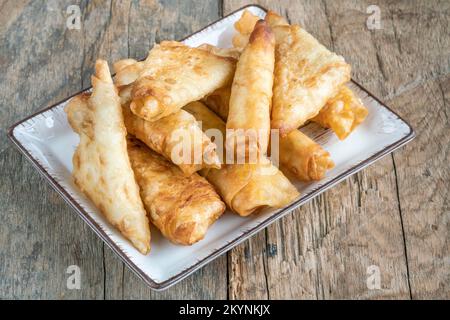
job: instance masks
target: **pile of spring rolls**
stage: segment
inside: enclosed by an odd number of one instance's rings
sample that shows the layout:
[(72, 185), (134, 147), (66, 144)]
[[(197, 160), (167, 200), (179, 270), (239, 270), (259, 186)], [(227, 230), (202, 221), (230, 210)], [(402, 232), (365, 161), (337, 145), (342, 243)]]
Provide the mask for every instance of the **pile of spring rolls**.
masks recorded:
[[(367, 110), (346, 84), (350, 79), (350, 67), (343, 58), (329, 51), (299, 25), (290, 25), (276, 13), (269, 12), (263, 21), (246, 10), (235, 26), (237, 33), (233, 39), (233, 48), (225, 49), (205, 44), (195, 48), (173, 41), (164, 41), (152, 48), (144, 61), (125, 59), (114, 62), (114, 79), (105, 60), (97, 60), (92, 78), (93, 93), (85, 93), (72, 98), (65, 109), (70, 125), (81, 138), (73, 156), (73, 182), (95, 205), (112, 225), (117, 228), (143, 255), (150, 251), (150, 222), (171, 242), (182, 245), (190, 245), (204, 238), (208, 229), (223, 213), (227, 207), (240, 216), (247, 216), (268, 207), (281, 208), (298, 198), (300, 194), (290, 181), (309, 181), (322, 179), (334, 165), (329, 153), (298, 129), (310, 120), (331, 129), (342, 141), (367, 117)], [(229, 162), (224, 160), (226, 152), (241, 147), (237, 131), (257, 129), (256, 143), (251, 144), (244, 139), (244, 155), (256, 152), (258, 161)], [(278, 147), (279, 169), (269, 158)], [(275, 128), (280, 135), (276, 145), (271, 133)]]

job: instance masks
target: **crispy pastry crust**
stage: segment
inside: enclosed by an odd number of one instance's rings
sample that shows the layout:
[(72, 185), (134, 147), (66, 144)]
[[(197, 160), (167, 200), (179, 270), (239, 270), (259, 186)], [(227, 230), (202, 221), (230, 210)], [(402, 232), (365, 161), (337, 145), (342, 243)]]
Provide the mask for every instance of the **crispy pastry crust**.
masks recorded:
[(230, 82), (235, 69), (235, 60), (231, 58), (218, 56), (206, 50), (191, 48), (176, 41), (163, 41), (160, 45), (156, 45), (150, 52), (144, 63), (143, 69), (133, 86), (131, 109), (134, 114), (148, 121), (155, 121), (176, 112), (188, 103), (202, 98), (208, 94)]
[(216, 221), (225, 210), (225, 205), (213, 188), (204, 178), (196, 174), (186, 177), (177, 167), (160, 156), (136, 139), (129, 137), (128, 142), (128, 152), (141, 192), (142, 199), (152, 222), (162, 233), (166, 238), (175, 243), (185, 245), (190, 245), (204, 238), (209, 226)]
[(280, 168), (288, 177), (292, 176), (302, 181), (321, 180), (325, 175), (326, 171), (334, 167), (334, 163), (331, 158), (330, 154), (319, 145), (307, 136), (298, 130), (294, 130), (285, 137), (282, 137), (279, 141), (279, 150)]
[(281, 135), (285, 135), (302, 125), (308, 120), (316, 116), (328, 100), (337, 94), (342, 85), (350, 80), (350, 67), (343, 58), (329, 51), (312, 36), (299, 26), (281, 26), (273, 27), (277, 43), (276, 48), (275, 76), (273, 92), (273, 102), (271, 126), (280, 130)]
[[(123, 111), (125, 123), (128, 132), (136, 137), (152, 149), (177, 165), (182, 170), (185, 175), (190, 175), (203, 168), (220, 168), (220, 160), (215, 151), (216, 147), (202, 131), (194, 117), (184, 110), (180, 110), (175, 113), (154, 122), (149, 122), (138, 117), (133, 114), (127, 105), (123, 105)], [(196, 152), (200, 153), (201, 158), (193, 157)], [(187, 155), (183, 154), (185, 150), (189, 153)]]
[[(201, 172), (216, 188), (230, 209), (242, 216), (247, 216), (260, 210), (266, 207), (280, 208), (288, 204), (298, 197), (299, 193), (296, 189), (284, 175), (265, 158), (262, 158), (258, 164), (235, 164), (225, 165), (220, 169), (212, 169), (202, 170)], [(198, 121), (202, 121), (204, 130), (215, 128), (221, 131), (224, 136), (225, 132), (225, 124), (215, 113), (210, 110), (201, 102), (195, 102), (186, 106), (185, 110), (192, 113)]]
[(107, 63), (101, 59), (96, 61), (96, 75), (92, 77), (93, 91), (91, 96), (85, 95), (74, 97), (67, 106), (66, 110), (70, 125), (80, 136), (80, 142), (73, 156), (73, 174), (74, 182), (80, 189), (97, 207), (111, 224), (118, 228), (121, 233), (143, 254), (147, 254), (150, 249), (150, 234), (149, 223), (139, 193), (139, 188), (135, 181), (134, 174), (126, 150), (126, 133), (119, 98), (115, 87), (112, 82)]
[(343, 86), (337, 95), (328, 101), (324, 108), (322, 108), (318, 115), (311, 120), (326, 128), (330, 128), (333, 130), (340, 140), (344, 140), (358, 125), (364, 121), (368, 114), (367, 108), (363, 105), (361, 100), (346, 86)]
[(248, 130), (249, 129), (255, 130), (258, 150), (260, 154), (266, 154), (268, 145), (270, 130), (270, 112), (272, 97), (273, 75), (275, 57), (274, 53), (275, 45), (275, 40), (272, 32), (270, 28), (264, 20), (259, 20), (250, 36), (250, 41), (241, 55), (237, 65), (231, 89), (231, 94), (229, 104), (229, 110), (226, 127), (235, 131), (227, 136), (227, 140), (231, 143), (236, 143), (237, 135), (242, 134), (236, 131), (238, 129)]

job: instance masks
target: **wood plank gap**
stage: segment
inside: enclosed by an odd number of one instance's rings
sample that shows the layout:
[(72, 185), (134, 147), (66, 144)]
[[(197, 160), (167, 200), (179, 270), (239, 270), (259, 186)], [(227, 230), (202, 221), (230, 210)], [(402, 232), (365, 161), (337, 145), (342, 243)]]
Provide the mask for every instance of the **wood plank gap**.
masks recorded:
[(218, 5), (218, 15), (221, 19), (224, 15), (224, 9), (223, 11), (224, 5), (224, 0), (219, 0)]
[(105, 254), (105, 244), (106, 243), (102, 242), (102, 256), (103, 274), (103, 300), (106, 300), (106, 271)]
[(230, 300), (230, 292), (231, 288), (230, 279), (230, 274), (231, 270), (230, 265), (231, 261), (230, 260), (231, 251), (228, 251), (226, 254), (227, 259), (226, 264), (226, 278), (227, 288), (226, 299), (229, 300)]
[(335, 51), (334, 39), (333, 34), (332, 25), (329, 16), (328, 6), (327, 8), (326, 0), (322, 0), (322, 1), (324, 8), (326, 18), (330, 35), (331, 47), (332, 51)]
[(266, 228), (264, 229), (265, 239), (265, 246), (263, 249), (263, 267), (265, 280), (267, 296), (267, 300), (270, 300), (270, 296), (268, 280), (268, 276), (267, 272), (268, 266), (268, 254), (267, 256), (268, 240), (269, 237), (268, 232), (268, 228)]
[(397, 171), (396, 165), (395, 158), (393, 153), (391, 153), (391, 157), (393, 162), (394, 175), (395, 177), (396, 193), (398, 204), (398, 210), (400, 218), (401, 227), (403, 243), (405, 260), (407, 277), (407, 281), (410, 299), (412, 300), (413, 299), (411, 286), (410, 281), (410, 276), (409, 265), (407, 249), (406, 240), (406, 236), (404, 228), (404, 224), (403, 220), (401, 204), (400, 200), (399, 187)]

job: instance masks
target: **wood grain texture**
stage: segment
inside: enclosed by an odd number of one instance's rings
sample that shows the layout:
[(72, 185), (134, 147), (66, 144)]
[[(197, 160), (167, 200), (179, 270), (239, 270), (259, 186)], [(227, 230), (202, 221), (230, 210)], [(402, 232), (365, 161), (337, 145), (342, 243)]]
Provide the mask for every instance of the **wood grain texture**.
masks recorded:
[(405, 234), (412, 295), (413, 299), (428, 299), (435, 298), (450, 299), (450, 205), (449, 200), (450, 178), (450, 155), (449, 151), (450, 141), (449, 133), (450, 129), (449, 117), (450, 111), (450, 74), (426, 82), (422, 85), (406, 92), (393, 99), (391, 103), (403, 115), (410, 119), (417, 132), (417, 137), (414, 143), (406, 146), (402, 152), (395, 153), (394, 157), (399, 188), (400, 208), (402, 214)]
[[(244, 299), (411, 298), (449, 298), (450, 284), (449, 205), (448, 192), (450, 185), (449, 168), (450, 38), (447, 33), (450, 22), (450, 3), (444, 0), (362, 1), (301, 0), (257, 1), (226, 0), (208, 1), (160, 0), (88, 1), (84, 0), (20, 1), (0, 1), (0, 129), (4, 132), (12, 123), (89, 85), (95, 59), (100, 56), (111, 62), (122, 57), (143, 58), (153, 43), (166, 39), (180, 39), (245, 4), (257, 2), (282, 14), (292, 23), (299, 23), (328, 47), (345, 56), (353, 68), (353, 77), (412, 123), (418, 135), (415, 141), (331, 189), (166, 291), (154, 292), (144, 285), (61, 199), (8, 142), (5, 134), (0, 135), (0, 204), (0, 247), (0, 298), (101, 299)], [(82, 13), (82, 30), (66, 29), (66, 7), (78, 3)], [(374, 3), (381, 8), (382, 29), (369, 31), (366, 27), (367, 7)], [(82, 281), (80, 290), (68, 290), (66, 268), (73, 264), (81, 267)], [(381, 290), (369, 290), (366, 285), (367, 267), (376, 265), (381, 273)]]

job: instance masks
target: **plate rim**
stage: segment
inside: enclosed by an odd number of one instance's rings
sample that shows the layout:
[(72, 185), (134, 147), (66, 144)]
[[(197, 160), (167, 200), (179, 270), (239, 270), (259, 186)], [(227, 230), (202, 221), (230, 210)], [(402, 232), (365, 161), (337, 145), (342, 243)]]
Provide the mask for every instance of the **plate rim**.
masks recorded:
[[(29, 152), (19, 140), (15, 137), (14, 130), (23, 123), (39, 115), (57, 107), (77, 95), (89, 89), (90, 87), (81, 90), (56, 103), (35, 112), (10, 126), (7, 130), (7, 135), (9, 139), (13, 144), (37, 170), (47, 181), (51, 186), (89, 226), (122, 260), (138, 277), (152, 289), (156, 291), (162, 291), (177, 283), (216, 258), (252, 236), (269, 225), (338, 183), (368, 166), (377, 160), (399, 148), (414, 139), (416, 135), (411, 125), (379, 99), (359, 83), (352, 79), (351, 81), (369, 96), (393, 114), (407, 126), (409, 131), (405, 136), (365, 159), (359, 162), (327, 182), (317, 188), (304, 197), (301, 197), (287, 206), (275, 212), (269, 217), (250, 229), (246, 230), (233, 240), (216, 249), (208, 255), (180, 272), (163, 281), (159, 282), (153, 279), (132, 261), (81, 206), (51, 175)], [(179, 40), (182, 41), (202, 31), (236, 13), (250, 7), (256, 7), (267, 13), (269, 9), (257, 4), (248, 4), (238, 9)]]

